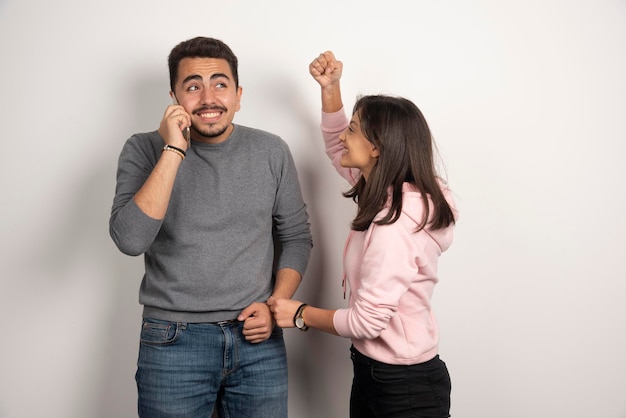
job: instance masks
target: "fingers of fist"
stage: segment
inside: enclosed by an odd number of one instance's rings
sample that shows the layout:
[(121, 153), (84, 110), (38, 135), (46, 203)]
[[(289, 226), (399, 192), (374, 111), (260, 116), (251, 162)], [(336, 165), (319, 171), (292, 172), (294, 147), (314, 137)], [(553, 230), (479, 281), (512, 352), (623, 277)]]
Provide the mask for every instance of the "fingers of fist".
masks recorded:
[(319, 76), (332, 74), (336, 72), (336, 70), (341, 70), (342, 63), (336, 60), (334, 55), (331, 51), (322, 52), (318, 57), (313, 60), (309, 66), (310, 72), (313, 76)]

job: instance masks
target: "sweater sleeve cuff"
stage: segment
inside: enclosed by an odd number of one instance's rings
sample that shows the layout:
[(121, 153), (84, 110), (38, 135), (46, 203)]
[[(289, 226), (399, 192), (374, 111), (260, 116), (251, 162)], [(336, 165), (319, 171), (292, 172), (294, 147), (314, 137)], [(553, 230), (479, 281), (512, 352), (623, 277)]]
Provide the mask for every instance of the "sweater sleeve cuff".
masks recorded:
[(299, 272), (302, 278), (304, 278), (312, 246), (312, 244), (309, 240), (308, 243), (304, 243), (299, 245), (293, 245), (288, 248), (290, 249), (283, 250), (276, 268), (278, 270), (285, 268), (290, 268)]
[(347, 120), (343, 107), (341, 109), (335, 112), (330, 113), (322, 112), (321, 121), (321, 128), (323, 132), (332, 132), (343, 131), (347, 124)]
[(348, 317), (349, 309), (337, 309), (333, 316), (333, 325), (335, 329), (339, 336), (344, 337), (351, 337), (349, 332), (348, 321)]

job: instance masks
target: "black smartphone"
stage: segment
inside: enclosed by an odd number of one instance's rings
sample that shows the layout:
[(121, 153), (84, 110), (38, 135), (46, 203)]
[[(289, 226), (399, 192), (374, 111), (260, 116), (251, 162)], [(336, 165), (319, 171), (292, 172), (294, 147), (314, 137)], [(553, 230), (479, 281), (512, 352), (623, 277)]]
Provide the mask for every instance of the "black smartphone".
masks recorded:
[[(188, 126), (186, 127), (185, 127), (183, 131), (183, 135), (188, 144), (189, 147), (190, 145), (190, 127)], [(175, 105), (179, 105), (179, 104), (175, 95), (173, 95), (173, 104)]]

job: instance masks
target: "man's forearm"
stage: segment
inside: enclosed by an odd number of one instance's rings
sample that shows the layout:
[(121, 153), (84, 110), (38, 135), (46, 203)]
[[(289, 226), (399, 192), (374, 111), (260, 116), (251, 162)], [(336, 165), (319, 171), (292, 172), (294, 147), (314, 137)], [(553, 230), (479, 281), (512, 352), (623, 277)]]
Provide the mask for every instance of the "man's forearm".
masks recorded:
[(167, 210), (177, 172), (182, 160), (178, 155), (172, 152), (164, 152), (146, 181), (136, 194), (134, 198), (136, 204), (144, 213), (154, 219), (163, 219)]
[(283, 268), (278, 270), (276, 276), (274, 289), (272, 296), (279, 298), (291, 298), (295, 293), (302, 279), (302, 277), (299, 272), (293, 269), (289, 268)]

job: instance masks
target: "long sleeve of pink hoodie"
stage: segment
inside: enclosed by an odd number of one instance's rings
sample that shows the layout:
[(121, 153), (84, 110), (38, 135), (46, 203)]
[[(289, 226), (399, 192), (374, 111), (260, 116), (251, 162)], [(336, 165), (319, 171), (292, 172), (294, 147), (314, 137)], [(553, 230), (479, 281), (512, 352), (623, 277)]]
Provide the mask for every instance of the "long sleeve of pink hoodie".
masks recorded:
[[(405, 184), (403, 188), (403, 211), (398, 221), (389, 225), (377, 225), (373, 223), (367, 231), (350, 231), (344, 250), (344, 272), (350, 291), (348, 308), (337, 310), (333, 318), (334, 326), (340, 336), (350, 338), (356, 349), (374, 359), (390, 364), (415, 364), (430, 360), (438, 351), (439, 331), (431, 303), (434, 288), (439, 279), (437, 275), (438, 258), (452, 243), (453, 226), (435, 231), (427, 229), (415, 232), (423, 216), (423, 196), (411, 184)], [(322, 130), (327, 155), (338, 172), (352, 185), (360, 178), (359, 170), (340, 167), (340, 162), (343, 146), (337, 137), (349, 125), (343, 109), (334, 113), (322, 113)], [(444, 193), (454, 208), (454, 204), (449, 190), (444, 188)], [(378, 216), (385, 216), (386, 207)]]

